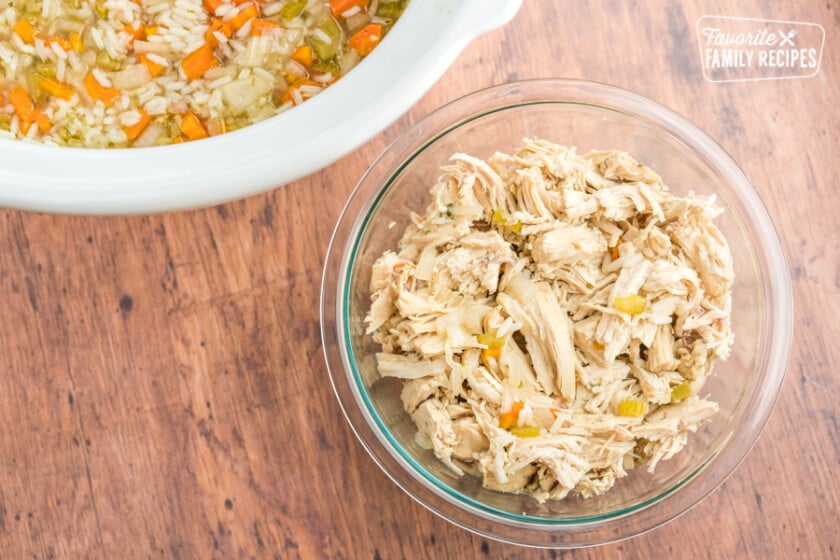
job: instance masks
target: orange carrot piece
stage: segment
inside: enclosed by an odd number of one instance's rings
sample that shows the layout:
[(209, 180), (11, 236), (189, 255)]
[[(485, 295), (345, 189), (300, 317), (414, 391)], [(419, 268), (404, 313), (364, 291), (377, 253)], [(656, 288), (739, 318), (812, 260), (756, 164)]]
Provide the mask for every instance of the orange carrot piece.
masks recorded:
[(309, 68), (312, 64), (313, 60), (313, 50), (311, 46), (307, 45), (299, 45), (295, 50), (292, 55), (292, 59), (305, 67)]
[(77, 52), (81, 53), (84, 49), (83, 41), (81, 35), (77, 32), (72, 32), (69, 37), (69, 41), (72, 48)]
[(382, 24), (369, 24), (357, 32), (349, 39), (349, 46), (362, 56), (368, 56), (379, 43), (382, 37)]
[(68, 86), (52, 78), (45, 78), (39, 81), (39, 85), (44, 91), (53, 96), (66, 100), (70, 100), (73, 96), (75, 92)]
[(72, 43), (66, 39), (59, 37), (51, 37), (45, 40), (45, 44), (48, 48), (53, 44), (57, 44), (63, 51), (67, 52), (73, 49)]
[(185, 136), (191, 140), (196, 140), (208, 137), (208, 134), (206, 130), (196, 115), (190, 111), (182, 118), (180, 125), (180, 129)]
[(217, 8), (223, 4), (223, 0), (204, 0), (204, 4), (206, 8), (209, 13), (214, 15)]
[(214, 54), (212, 45), (205, 42), (202, 46), (187, 55), (182, 61), (182, 66), (186, 74), (189, 79), (196, 79), (201, 77), (210, 69), (218, 65), (219, 63)]
[(227, 38), (231, 37), (233, 30), (231, 24), (228, 22), (224, 22), (218, 19), (214, 19), (205, 35), (205, 39), (207, 43), (214, 47), (219, 46), (219, 41), (216, 35), (218, 31)]
[(140, 119), (134, 124), (124, 127), (124, 130), (129, 140), (135, 140), (146, 128), (150, 124), (151, 118), (149, 114), (142, 110), (137, 110), (140, 114)]
[(35, 105), (27, 92), (21, 88), (15, 88), (8, 93), (9, 102), (13, 105), (18, 115), (22, 121), (31, 123), (35, 117)]
[(340, 17), (342, 14), (356, 6), (361, 9), (366, 10), (368, 6), (368, 0), (330, 0), (330, 8), (333, 16)]
[(243, 26), (250, 20), (259, 17), (259, 11), (254, 3), (250, 3), (239, 9), (238, 13), (229, 20), (229, 23), (237, 30)]
[(48, 133), (52, 126), (47, 116), (44, 113), (40, 111), (36, 111), (35, 118), (35, 122), (39, 128), (42, 133)]
[(106, 107), (111, 107), (119, 99), (120, 95), (119, 91), (112, 87), (103, 86), (96, 78), (92, 72), (89, 72), (85, 80), (85, 84), (88, 94), (95, 100), (102, 101)]
[(519, 414), (525, 404), (519, 400), (513, 403), (510, 411), (501, 414), (499, 418), (499, 426), (503, 429), (508, 429), (514, 425), (518, 419)]
[(157, 25), (153, 26), (147, 26), (144, 30), (144, 34), (146, 38), (150, 37), (159, 33), (159, 27), (160, 26)]
[(301, 78), (290, 85), (282, 95), (281, 100), (283, 103), (292, 102), (293, 104), (297, 104), (294, 99), (293, 92), (303, 86), (309, 85), (321, 87), (321, 84), (312, 80), (304, 78)]
[(19, 20), (13, 27), (13, 31), (19, 36), (24, 43), (33, 44), (36, 32), (36, 31), (32, 24), (25, 20)]
[(148, 58), (148, 57), (144, 52), (138, 55), (139, 61), (146, 66), (150, 74), (153, 78), (159, 76), (162, 72), (165, 67), (157, 63)]
[(124, 27), (124, 31), (130, 36), (129, 45), (133, 44), (135, 40), (143, 38), (145, 35), (145, 30), (141, 23), (137, 22), (131, 23), (133, 24), (128, 24)]
[(273, 30), (279, 30), (283, 28), (280, 24), (269, 20), (255, 19), (251, 25), (251, 34), (256, 36), (260, 36), (272, 31)]

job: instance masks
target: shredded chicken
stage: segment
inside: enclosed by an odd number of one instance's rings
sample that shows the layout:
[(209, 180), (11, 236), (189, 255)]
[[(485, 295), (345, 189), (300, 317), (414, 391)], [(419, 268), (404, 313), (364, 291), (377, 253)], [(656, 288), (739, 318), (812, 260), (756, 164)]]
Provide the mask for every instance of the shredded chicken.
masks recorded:
[(454, 471), (481, 476), (485, 488), (531, 495), (539, 501), (564, 498), (571, 492), (587, 497), (604, 493), (631, 468), (645, 464), (649, 471), (685, 448), (689, 434), (718, 411), (717, 403), (699, 396), (717, 358), (726, 359), (733, 341), (730, 320), (733, 267), (728, 245), (712, 221), (721, 211), (711, 197), (671, 195), (658, 175), (622, 151), (599, 151), (580, 156), (574, 150), (533, 138), (511, 155), (498, 153), (486, 161), (456, 153), (431, 191), (433, 202), (405, 231), (397, 252), (385, 252), (373, 266), (367, 332), (383, 348), (376, 356), (380, 375), (404, 379), (402, 402), (418, 427), (418, 440)]

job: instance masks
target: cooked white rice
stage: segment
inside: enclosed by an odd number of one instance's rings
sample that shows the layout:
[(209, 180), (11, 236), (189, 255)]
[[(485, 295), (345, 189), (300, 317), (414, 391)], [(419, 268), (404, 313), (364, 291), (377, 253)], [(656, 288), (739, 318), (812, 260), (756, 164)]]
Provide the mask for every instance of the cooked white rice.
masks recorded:
[[(96, 148), (159, 145), (217, 134), (268, 118), (314, 96), (354, 66), (365, 52), (354, 45), (353, 35), (371, 24), (373, 18), (386, 21), (381, 31), (386, 32), (405, 7), (406, 0), (374, 1), (334, 2), (345, 9), (333, 16), (329, 0), (268, 0), (261, 3), (239, 0), (11, 0), (10, 6), (0, 9), (0, 137), (26, 139), (57, 145)], [(185, 126), (194, 116), (199, 130)], [(378, 44), (379, 36), (368, 32), (368, 40)], [(206, 55), (209, 48), (215, 62)]]

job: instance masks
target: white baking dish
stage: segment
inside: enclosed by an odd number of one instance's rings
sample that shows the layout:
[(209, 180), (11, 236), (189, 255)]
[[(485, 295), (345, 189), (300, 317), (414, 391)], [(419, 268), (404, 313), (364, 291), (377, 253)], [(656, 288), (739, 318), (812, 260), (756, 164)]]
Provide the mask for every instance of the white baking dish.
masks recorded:
[(107, 214), (156, 212), (208, 205), (238, 198), (285, 184), (327, 166), (370, 139), (408, 110), (437, 80), (469, 42), (486, 32), (502, 25), (513, 17), (523, 0), (412, 0), (400, 20), (379, 47), (354, 70), (315, 98), (287, 112), (243, 129), (200, 141), (162, 147), (106, 150), (52, 147), (34, 143), (0, 139), (0, 205), (35, 210), (66, 213)]

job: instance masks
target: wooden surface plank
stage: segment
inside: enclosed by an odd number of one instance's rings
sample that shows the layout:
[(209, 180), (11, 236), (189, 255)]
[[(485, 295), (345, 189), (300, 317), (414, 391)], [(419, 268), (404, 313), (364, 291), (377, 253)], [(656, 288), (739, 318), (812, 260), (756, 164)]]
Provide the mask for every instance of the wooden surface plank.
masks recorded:
[[(513, 23), (474, 42), (423, 100), (383, 134), (327, 169), (272, 192), (213, 208), (148, 217), (87, 218), (0, 211), (0, 341), (4, 357), (0, 379), (0, 558), (474, 558), (554, 558), (673, 557), (840, 558), (839, 403), (840, 333), (839, 169), (840, 119), (837, 57), (840, 8), (835, 2), (640, 2), (527, 0)], [(320, 273), (332, 229), (344, 201), (370, 161), (405, 127), (441, 104), (478, 88), (516, 78), (564, 76), (614, 83), (665, 104), (706, 130), (740, 163), (763, 198), (781, 234), (793, 278), (797, 328), (790, 365), (778, 406), (757, 446), (730, 480), (702, 504), (667, 526), (626, 542), (571, 553), (541, 552), (488, 541), (447, 524), (404, 495), (375, 466), (352, 435), (331, 392), (321, 354), (318, 321)], [(819, 22), (827, 31), (821, 72), (810, 79), (721, 84), (704, 81), (697, 51), (696, 19), (711, 14)]]

